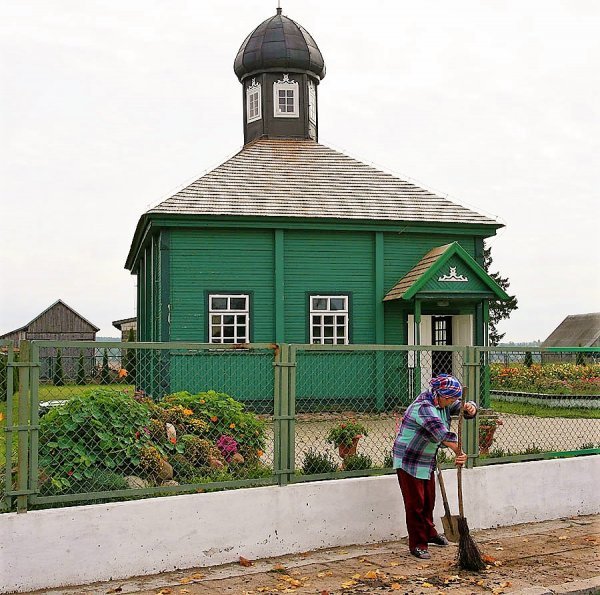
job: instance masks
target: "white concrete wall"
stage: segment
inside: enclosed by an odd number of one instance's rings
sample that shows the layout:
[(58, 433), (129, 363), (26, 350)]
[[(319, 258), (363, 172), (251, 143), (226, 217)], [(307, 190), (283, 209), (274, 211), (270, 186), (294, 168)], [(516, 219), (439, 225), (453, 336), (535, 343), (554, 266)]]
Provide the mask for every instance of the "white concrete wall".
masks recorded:
[[(176, 496), (135, 501), (0, 515), (0, 592), (25, 591), (148, 574), (181, 568), (214, 565), (236, 561), (240, 555), (253, 559), (334, 546), (369, 543), (397, 539), (406, 535), (401, 496), (395, 475), (298, 484), (285, 487), (267, 487), (203, 494)], [(600, 501), (597, 496), (600, 473), (600, 455), (579, 458), (499, 465), (464, 471), (465, 512), (471, 529), (484, 528), (600, 512)], [(448, 469), (445, 476), (452, 509), (456, 512), (456, 472)], [(436, 518), (444, 513), (438, 498)]]

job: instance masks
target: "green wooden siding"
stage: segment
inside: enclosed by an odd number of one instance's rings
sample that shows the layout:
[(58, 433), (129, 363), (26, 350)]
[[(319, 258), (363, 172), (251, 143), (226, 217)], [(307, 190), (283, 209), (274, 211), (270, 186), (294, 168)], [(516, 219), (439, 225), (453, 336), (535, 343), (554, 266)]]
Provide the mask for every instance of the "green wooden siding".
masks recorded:
[(350, 335), (353, 343), (373, 343), (375, 339), (374, 274), (374, 237), (372, 233), (298, 231), (294, 230), (285, 232), (285, 334), (286, 342), (304, 343), (309, 341), (308, 316), (308, 295), (313, 293), (330, 294), (350, 294)]
[(274, 339), (274, 313), (273, 304), (274, 282), (274, 238), (272, 230), (192, 229), (172, 230), (170, 245), (170, 282), (171, 316), (170, 333), (172, 341), (207, 342), (206, 299), (207, 292), (251, 293), (251, 339), (255, 342), (268, 342)]

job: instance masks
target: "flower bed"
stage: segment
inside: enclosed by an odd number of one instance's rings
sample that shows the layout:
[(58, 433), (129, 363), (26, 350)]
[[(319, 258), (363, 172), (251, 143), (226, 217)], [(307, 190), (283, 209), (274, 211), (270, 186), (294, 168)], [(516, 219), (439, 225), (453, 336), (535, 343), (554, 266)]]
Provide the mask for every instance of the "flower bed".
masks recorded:
[(533, 364), (529, 366), (522, 364), (515, 364), (508, 366), (494, 363), (490, 365), (490, 371), (491, 389), (499, 391), (516, 391), (530, 393), (540, 393), (558, 395), (600, 395), (600, 364), (583, 365), (567, 364)]
[(210, 391), (193, 395), (186, 392), (175, 393), (156, 403), (142, 395), (131, 396), (118, 390), (103, 388), (80, 395), (51, 410), (40, 419), (39, 481), (42, 495), (99, 492), (121, 489), (208, 482), (272, 476), (272, 470), (261, 463), (265, 440), (265, 422), (245, 410), (243, 405), (225, 394)]

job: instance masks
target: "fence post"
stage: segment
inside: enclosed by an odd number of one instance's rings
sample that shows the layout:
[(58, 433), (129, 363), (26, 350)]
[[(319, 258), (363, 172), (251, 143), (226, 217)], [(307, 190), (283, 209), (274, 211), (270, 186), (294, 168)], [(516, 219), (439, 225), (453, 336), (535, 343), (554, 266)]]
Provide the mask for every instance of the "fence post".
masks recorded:
[(27, 494), (29, 482), (28, 468), (29, 462), (29, 389), (30, 365), (30, 342), (23, 339), (20, 343), (19, 364), (19, 384), (18, 399), (17, 432), (18, 437), (17, 446), (18, 450), (17, 455), (17, 513), (27, 512), (28, 498)]
[(38, 345), (34, 341), (31, 345), (30, 359), (32, 364), (30, 371), (30, 437), (29, 484), (30, 494), (37, 494), (38, 490), (39, 471), (38, 467), (39, 441), (39, 391), (40, 359), (40, 350)]
[[(279, 379), (279, 388), (274, 419), (275, 423), (275, 443), (274, 470), (278, 477), (279, 485), (284, 486), (288, 484), (291, 476), (294, 472), (294, 430), (295, 426), (293, 422), (295, 406), (295, 397), (290, 390), (290, 370), (296, 365), (290, 359), (290, 345), (281, 343), (278, 358), (275, 364)], [(295, 384), (295, 374), (293, 380)]]
[(6, 399), (6, 419), (5, 436), (6, 442), (5, 461), (5, 475), (4, 479), (5, 485), (5, 502), (8, 511), (12, 510), (12, 497), (10, 493), (13, 489), (12, 467), (13, 433), (13, 408), (14, 384), (14, 368), (12, 367), (14, 359), (14, 346), (11, 341), (7, 347), (6, 376), (6, 394), (4, 395)]
[[(468, 388), (467, 397), (478, 405), (480, 404), (480, 366), (479, 361), (480, 353), (478, 347), (471, 347), (467, 346), (464, 351), (465, 383)], [(467, 456), (467, 468), (472, 468), (479, 454), (478, 447), (478, 432), (476, 420), (464, 421), (463, 436), (463, 449)]]

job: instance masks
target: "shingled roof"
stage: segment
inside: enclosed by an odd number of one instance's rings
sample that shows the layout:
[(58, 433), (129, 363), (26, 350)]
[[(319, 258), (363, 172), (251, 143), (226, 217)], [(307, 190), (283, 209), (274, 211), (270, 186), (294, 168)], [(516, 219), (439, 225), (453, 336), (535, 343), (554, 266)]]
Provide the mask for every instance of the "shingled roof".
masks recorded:
[(399, 178), (384, 172), (311, 140), (275, 139), (261, 138), (245, 147), (233, 157), (149, 211), (148, 214), (170, 214), (323, 218), (443, 223), (462, 223), (501, 227), (498, 222)]
[(543, 347), (575, 347), (580, 346), (585, 347), (600, 346), (600, 312), (590, 313), (567, 316), (542, 344)]

